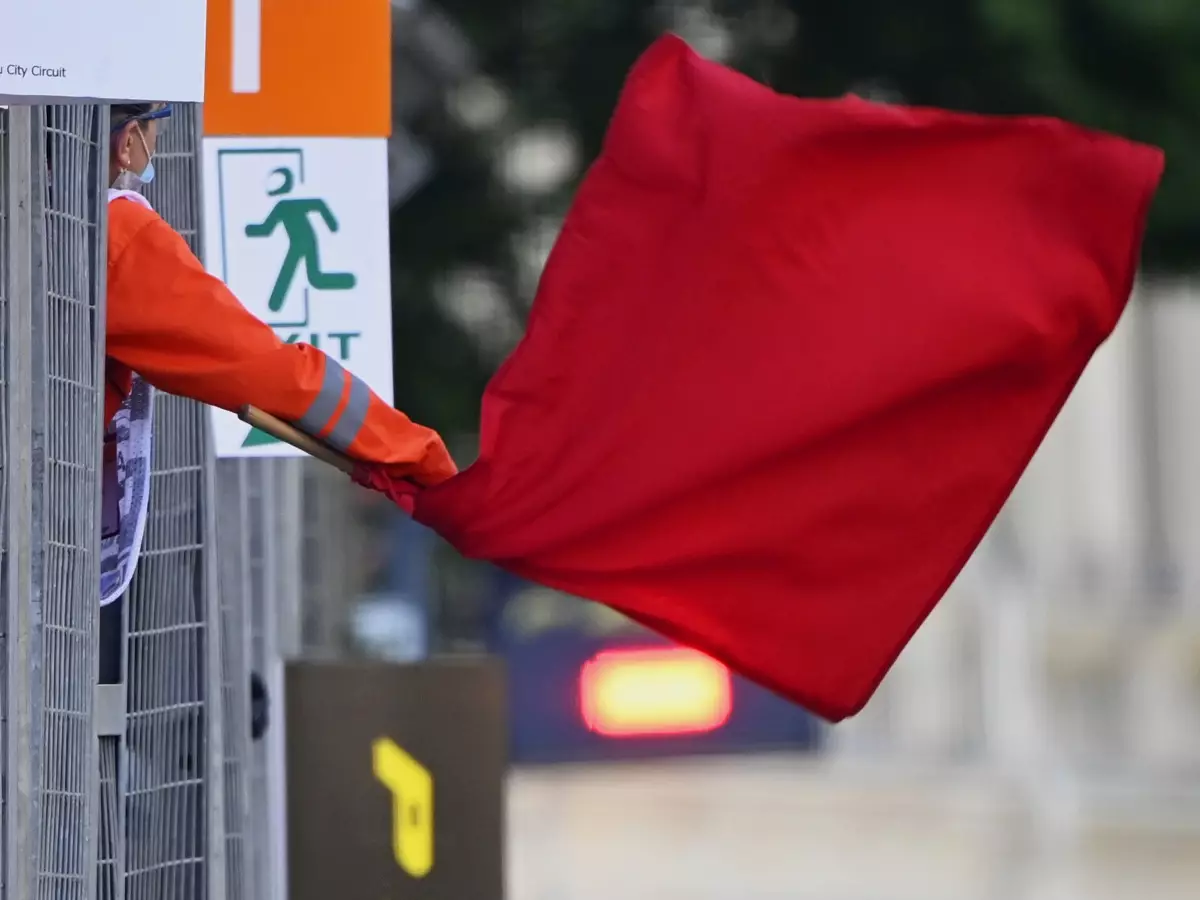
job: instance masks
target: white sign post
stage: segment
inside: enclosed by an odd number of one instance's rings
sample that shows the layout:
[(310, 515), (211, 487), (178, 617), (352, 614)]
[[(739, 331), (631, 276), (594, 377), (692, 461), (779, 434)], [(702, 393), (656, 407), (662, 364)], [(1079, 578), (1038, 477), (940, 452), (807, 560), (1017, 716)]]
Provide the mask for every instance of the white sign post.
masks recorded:
[(158, 101), (197, 102), (204, 99), (206, 0), (34, 0), (0, 0), (0, 103), (31, 103), (75, 101)]
[[(273, 327), (283, 341), (307, 343), (321, 349), (359, 377), (387, 402), (392, 400), (391, 305), (388, 223), (387, 142), (385, 138), (207, 138), (204, 143), (206, 267), (224, 282), (253, 314)], [(214, 410), (214, 438), (218, 456), (295, 456), (299, 451), (249, 427), (231, 413)]]

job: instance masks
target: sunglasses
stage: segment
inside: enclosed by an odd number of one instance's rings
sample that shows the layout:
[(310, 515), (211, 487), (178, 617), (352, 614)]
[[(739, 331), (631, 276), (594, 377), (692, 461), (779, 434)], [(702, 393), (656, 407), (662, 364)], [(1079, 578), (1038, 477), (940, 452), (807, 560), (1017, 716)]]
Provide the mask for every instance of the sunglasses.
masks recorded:
[(139, 115), (124, 118), (115, 123), (111, 127), (111, 133), (115, 134), (118, 131), (123, 128), (131, 122), (145, 122), (164, 119), (170, 117), (173, 111), (172, 104), (166, 103), (160, 107)]

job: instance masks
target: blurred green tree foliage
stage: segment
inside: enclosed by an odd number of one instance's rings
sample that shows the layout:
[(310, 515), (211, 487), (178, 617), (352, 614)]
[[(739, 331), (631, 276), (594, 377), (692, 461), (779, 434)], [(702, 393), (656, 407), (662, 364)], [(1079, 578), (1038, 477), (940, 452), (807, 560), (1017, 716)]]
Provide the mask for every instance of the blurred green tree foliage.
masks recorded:
[[(508, 93), (510, 122), (520, 125), (561, 124), (577, 137), (582, 163), (595, 156), (627, 69), (657, 35), (674, 27), (690, 38), (695, 31), (724, 52), (730, 64), (786, 93), (832, 97), (850, 91), (978, 112), (1051, 114), (1156, 144), (1168, 151), (1168, 172), (1153, 213), (1144, 259), (1155, 270), (1193, 270), (1200, 256), (1200, 36), (1200, 1), (1180, 0), (711, 0), (705, 6), (676, 0), (446, 0), (439, 5), (475, 48), (480, 70)], [(392, 217), (398, 404), (422, 421), (451, 433), (476, 427), (479, 395), (496, 361), (436, 301), (438, 285), (447, 273), (466, 267), (490, 272), (510, 310), (523, 310), (519, 240), (531, 224), (563, 212), (578, 178), (547, 194), (530, 196), (507, 190), (497, 176), (495, 137), (469, 131), (440, 106), (410, 125), (437, 157), (436, 176)]]

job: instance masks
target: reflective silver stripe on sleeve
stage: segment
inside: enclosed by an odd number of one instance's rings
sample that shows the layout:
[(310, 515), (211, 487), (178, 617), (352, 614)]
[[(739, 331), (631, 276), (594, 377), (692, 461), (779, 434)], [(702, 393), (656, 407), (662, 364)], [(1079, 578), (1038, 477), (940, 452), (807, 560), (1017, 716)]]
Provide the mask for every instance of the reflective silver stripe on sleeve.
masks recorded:
[(327, 443), (339, 451), (345, 452), (354, 442), (366, 420), (371, 394), (369, 387), (362, 380), (351, 374), (350, 379), (351, 383), (348, 401), (334, 428), (327, 438)]
[(312, 436), (317, 436), (329, 424), (331, 419), (337, 411), (342, 396), (345, 380), (345, 370), (334, 360), (326, 354), (323, 381), (320, 389), (304, 416), (295, 424), (303, 431)]

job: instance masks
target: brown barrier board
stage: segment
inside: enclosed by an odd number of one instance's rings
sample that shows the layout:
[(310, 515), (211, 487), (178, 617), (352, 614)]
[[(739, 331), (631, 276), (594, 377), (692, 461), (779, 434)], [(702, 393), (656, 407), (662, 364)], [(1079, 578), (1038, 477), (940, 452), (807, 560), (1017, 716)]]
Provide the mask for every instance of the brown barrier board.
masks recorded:
[(507, 750), (503, 669), (497, 661), (483, 658), (437, 661), (412, 665), (289, 663), (286, 678), (287, 773), (289, 900), (503, 900), (504, 786)]

